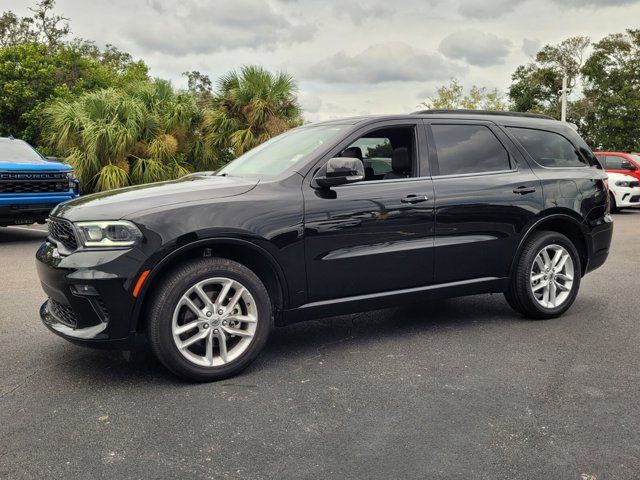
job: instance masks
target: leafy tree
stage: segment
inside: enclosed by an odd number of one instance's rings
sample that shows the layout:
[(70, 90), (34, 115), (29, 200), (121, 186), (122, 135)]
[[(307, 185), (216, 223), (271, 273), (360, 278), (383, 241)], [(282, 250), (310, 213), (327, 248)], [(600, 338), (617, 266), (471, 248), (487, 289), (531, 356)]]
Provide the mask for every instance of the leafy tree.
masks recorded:
[(259, 66), (245, 66), (239, 72), (233, 71), (220, 78), (217, 83), (217, 89), (210, 104), (204, 109), (202, 129), (206, 147), (210, 150), (219, 150), (228, 149), (236, 155), (240, 155), (272, 137), (302, 123), (300, 108), (296, 95), (297, 87), (292, 77), (284, 73), (272, 73)]
[(640, 151), (640, 29), (629, 29), (625, 33), (611, 34), (594, 45), (594, 50), (582, 69), (585, 81), (585, 102), (589, 103), (591, 116), (586, 130), (594, 146), (606, 149), (624, 151)]
[[(509, 96), (512, 102), (512, 107), (515, 111), (543, 113), (558, 118), (560, 117), (563, 76), (567, 76), (568, 96), (580, 86), (580, 73), (586, 50), (590, 44), (589, 37), (570, 37), (557, 45), (546, 45), (537, 53), (533, 62), (525, 65), (518, 66), (512, 77), (512, 84), (509, 89)], [(586, 104), (570, 104), (568, 110), (568, 119), (580, 123), (580, 113)]]
[(28, 8), (34, 14), (30, 17), (18, 17), (11, 11), (5, 11), (0, 18), (0, 47), (4, 47), (9, 46), (35, 42), (43, 44), (50, 48), (55, 48), (61, 45), (70, 31), (68, 21), (69, 19), (53, 13), (53, 9), (55, 6), (55, 0), (41, 0), (36, 6), (36, 8)]
[(391, 158), (393, 155), (393, 147), (389, 141), (386, 140), (382, 143), (369, 147), (365, 156), (367, 158)]
[(0, 49), (0, 135), (11, 135), (22, 138), (36, 145), (39, 141), (39, 118), (40, 112), (46, 103), (56, 98), (71, 99), (84, 92), (108, 87), (146, 78), (148, 69), (143, 63), (135, 62), (120, 65), (116, 69), (111, 63), (103, 64), (102, 59), (86, 55), (80, 45), (69, 44), (52, 51), (43, 43), (23, 43)]
[(176, 178), (189, 172), (194, 168), (211, 167), (217, 160), (204, 148), (196, 127), (200, 119), (197, 107), (192, 96), (185, 92), (176, 92), (167, 81), (159, 80), (132, 83), (120, 88), (110, 88), (82, 94), (75, 100), (58, 100), (43, 110), (44, 137), (50, 147), (63, 156), (75, 167), (78, 177), (89, 190), (103, 191), (124, 186)]
[(419, 107), (429, 109), (461, 109), (501, 111), (506, 110), (507, 106), (497, 89), (490, 90), (485, 87), (472, 86), (468, 94), (465, 95), (464, 89), (456, 79), (452, 79), (448, 85), (444, 85), (437, 89), (436, 97), (430, 97), (419, 105)]

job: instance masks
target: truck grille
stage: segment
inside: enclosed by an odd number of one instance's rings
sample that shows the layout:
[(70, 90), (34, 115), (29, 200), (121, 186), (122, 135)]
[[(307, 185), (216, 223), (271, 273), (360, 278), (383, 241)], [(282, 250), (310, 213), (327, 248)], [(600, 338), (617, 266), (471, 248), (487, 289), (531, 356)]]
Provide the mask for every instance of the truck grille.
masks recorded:
[(63, 181), (0, 181), (0, 194), (14, 194), (37, 193), (60, 193), (69, 191), (70, 188), (68, 178)]
[(76, 327), (77, 323), (77, 318), (73, 308), (67, 305), (64, 305), (50, 298), (49, 299), (49, 307), (51, 314), (55, 316), (58, 320), (72, 327)]
[(68, 222), (50, 217), (48, 223), (49, 235), (55, 242), (60, 243), (69, 251), (75, 251), (78, 247), (76, 235), (73, 226)]

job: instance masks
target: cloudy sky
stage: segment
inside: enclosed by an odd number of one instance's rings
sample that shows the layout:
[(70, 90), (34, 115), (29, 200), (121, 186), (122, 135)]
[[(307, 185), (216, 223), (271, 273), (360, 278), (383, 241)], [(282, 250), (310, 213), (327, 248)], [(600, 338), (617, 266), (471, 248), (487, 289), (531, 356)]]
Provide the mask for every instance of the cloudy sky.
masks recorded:
[[(73, 34), (104, 44), (110, 43), (145, 60), (154, 76), (169, 78), (180, 88), (186, 83), (181, 73), (188, 70), (198, 70), (215, 78), (228, 70), (255, 63), (274, 69), (286, 70), (298, 80), (302, 105), (309, 121), (366, 113), (399, 113), (411, 111), (440, 85), (455, 77), (467, 86), (473, 84), (506, 90), (514, 67), (525, 62), (544, 44), (558, 42), (570, 36), (585, 35), (597, 40), (608, 34), (639, 26), (640, 0), (253, 0), (58, 0), (57, 10), (71, 19)], [(30, 0), (2, 0), (2, 8), (26, 15)]]

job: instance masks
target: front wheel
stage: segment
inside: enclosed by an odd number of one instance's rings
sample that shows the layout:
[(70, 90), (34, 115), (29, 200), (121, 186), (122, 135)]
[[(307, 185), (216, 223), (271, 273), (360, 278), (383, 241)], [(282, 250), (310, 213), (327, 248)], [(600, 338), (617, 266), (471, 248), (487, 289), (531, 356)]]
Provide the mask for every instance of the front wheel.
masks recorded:
[(621, 210), (620, 209), (617, 205), (616, 199), (613, 193), (610, 193), (610, 212), (613, 213), (617, 213)]
[(572, 305), (578, 293), (581, 277), (581, 267), (580, 258), (574, 244), (565, 236), (556, 232), (538, 232), (530, 238), (522, 251), (515, 267), (509, 288), (505, 295), (509, 304), (517, 311), (530, 318), (539, 319), (553, 318), (561, 315)]
[(154, 295), (149, 313), (148, 335), (151, 347), (158, 359), (172, 372), (185, 379), (199, 381), (213, 381), (236, 375), (253, 361), (265, 344), (273, 325), (271, 302), (267, 291), (260, 279), (245, 266), (231, 260), (220, 258), (208, 258), (191, 261), (169, 273)]

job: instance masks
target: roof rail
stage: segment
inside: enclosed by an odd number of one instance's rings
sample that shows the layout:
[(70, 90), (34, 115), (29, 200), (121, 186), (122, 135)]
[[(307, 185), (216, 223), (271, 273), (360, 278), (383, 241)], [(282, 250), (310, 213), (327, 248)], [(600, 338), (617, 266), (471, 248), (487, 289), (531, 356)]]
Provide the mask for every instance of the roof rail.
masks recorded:
[(554, 118), (546, 115), (533, 113), (521, 112), (498, 111), (480, 110), (458, 109), (431, 109), (429, 110), (424, 110), (413, 112), (411, 114), (449, 114), (472, 115), (485, 115), (506, 116), (517, 117), (534, 118), (551, 120), (555, 120)]

